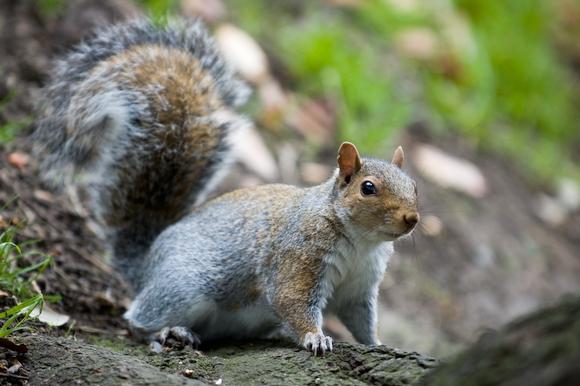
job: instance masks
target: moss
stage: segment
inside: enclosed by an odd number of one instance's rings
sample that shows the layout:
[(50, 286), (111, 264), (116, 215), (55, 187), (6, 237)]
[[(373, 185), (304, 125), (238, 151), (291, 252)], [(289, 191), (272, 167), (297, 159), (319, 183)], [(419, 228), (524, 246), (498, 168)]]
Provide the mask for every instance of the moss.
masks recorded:
[(200, 385), (204, 383), (188, 379), (178, 374), (168, 374), (149, 364), (138, 357), (117, 352), (94, 345), (71, 339), (41, 335), (29, 335), (20, 340), (28, 346), (29, 352), (24, 364), (29, 370), (31, 384), (84, 384), (117, 385), (121, 384), (144, 385), (158, 384), (169, 385)]
[(54, 383), (65, 383), (80, 379), (81, 374), (90, 373), (90, 381), (98, 383), (106, 379), (113, 379), (102, 384), (115, 384), (115, 380), (124, 379), (133, 384), (146, 382), (169, 384), (179, 384), (190, 381), (181, 374), (186, 373), (192, 379), (211, 384), (220, 379), (226, 385), (302, 385), (306, 384), (337, 385), (349, 384), (354, 385), (374, 384), (405, 385), (413, 383), (438, 363), (434, 359), (414, 353), (407, 353), (385, 347), (371, 347), (338, 343), (334, 351), (323, 357), (314, 357), (308, 352), (291, 345), (277, 342), (248, 342), (205, 348), (203, 352), (195, 352), (189, 349), (159, 354), (149, 353), (145, 345), (139, 345), (124, 339), (112, 340), (104, 338), (91, 338), (92, 345), (64, 338), (31, 335), (24, 338), (24, 342), (30, 347), (31, 354), (28, 365), (35, 374), (33, 382), (40, 383), (49, 379)]
[[(127, 340), (92, 339), (93, 345), (65, 338), (36, 335), (23, 336), (22, 341), (29, 346), (29, 354), (25, 366), (30, 370), (32, 384), (70, 384), (79, 380), (106, 385), (127, 382), (134, 384), (213, 384), (220, 379), (224, 385), (301, 385), (308, 384), (331, 385), (355, 385), (374, 384), (397, 386), (414, 384), (472, 386), (502, 385), (521, 386), (533, 384), (537, 386), (576, 385), (580, 379), (580, 301), (580, 297), (569, 299), (554, 307), (542, 310), (512, 323), (500, 331), (487, 333), (473, 346), (449, 362), (441, 366), (432, 358), (383, 346), (375, 347), (337, 343), (334, 351), (323, 357), (312, 357), (311, 354), (292, 345), (278, 342), (245, 342), (204, 348), (202, 353), (187, 350), (158, 354), (149, 353), (146, 347)], [(186, 372), (192, 379), (182, 376)]]

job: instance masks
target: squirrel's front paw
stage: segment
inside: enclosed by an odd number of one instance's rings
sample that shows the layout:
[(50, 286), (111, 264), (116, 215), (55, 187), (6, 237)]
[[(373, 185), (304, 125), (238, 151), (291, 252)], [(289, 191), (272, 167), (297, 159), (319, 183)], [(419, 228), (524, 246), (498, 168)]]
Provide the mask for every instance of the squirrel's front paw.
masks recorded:
[(151, 350), (159, 354), (162, 351), (164, 346), (171, 348), (182, 349), (188, 346), (192, 346), (192, 348), (197, 349), (201, 343), (199, 336), (194, 333), (188, 328), (179, 326), (173, 327), (165, 327), (155, 334), (150, 344)]
[(320, 332), (318, 333), (314, 333), (308, 332), (305, 336), (303, 340), (303, 345), (307, 350), (312, 351), (315, 356), (319, 353), (322, 357), (326, 351), (332, 351), (333, 345), (333, 341), (331, 337), (327, 336)]

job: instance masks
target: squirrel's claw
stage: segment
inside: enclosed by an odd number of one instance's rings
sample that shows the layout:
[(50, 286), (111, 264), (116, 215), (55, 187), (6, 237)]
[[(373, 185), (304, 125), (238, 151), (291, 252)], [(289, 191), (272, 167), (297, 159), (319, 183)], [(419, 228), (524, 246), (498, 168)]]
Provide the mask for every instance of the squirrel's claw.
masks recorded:
[(314, 333), (309, 332), (305, 336), (303, 340), (303, 346), (308, 350), (312, 352), (316, 357), (320, 352), (320, 356), (324, 356), (327, 351), (332, 351), (333, 347), (333, 343), (332, 338), (321, 333)]
[(173, 327), (165, 327), (153, 336), (150, 346), (151, 351), (159, 353), (163, 350), (163, 347), (182, 349), (190, 345), (193, 349), (197, 349), (201, 343), (199, 336), (186, 327), (178, 326)]

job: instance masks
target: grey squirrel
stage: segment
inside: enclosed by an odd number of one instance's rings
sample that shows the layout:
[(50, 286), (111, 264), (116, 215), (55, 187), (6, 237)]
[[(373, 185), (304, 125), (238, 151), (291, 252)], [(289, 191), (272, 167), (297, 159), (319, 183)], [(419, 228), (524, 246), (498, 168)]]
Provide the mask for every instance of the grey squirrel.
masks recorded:
[(112, 251), (114, 267), (122, 273), (134, 292), (134, 300), (125, 315), (133, 334), (149, 342), (158, 352), (170, 337), (183, 344), (199, 345), (200, 340), (260, 338), (281, 330), (316, 355), (332, 349), (332, 339), (322, 332), (323, 311), (334, 312), (359, 342), (370, 345), (379, 344), (376, 333), (378, 288), (393, 250), (393, 241), (411, 232), (419, 220), (416, 183), (401, 170), (404, 154), (399, 146), (390, 162), (360, 157), (355, 145), (345, 142), (339, 147), (337, 171), (322, 185), (306, 188), (275, 184), (237, 190), (204, 203), (206, 196), (230, 162), (230, 133), (248, 124), (244, 118), (233, 110), (247, 99), (248, 89), (222, 60), (204, 27), (197, 21), (177, 20), (162, 28), (144, 19), (102, 29), (58, 62), (51, 84), (47, 87), (35, 136), (43, 157), (47, 178), (54, 180), (74, 175), (91, 193), (94, 211), (105, 232)]

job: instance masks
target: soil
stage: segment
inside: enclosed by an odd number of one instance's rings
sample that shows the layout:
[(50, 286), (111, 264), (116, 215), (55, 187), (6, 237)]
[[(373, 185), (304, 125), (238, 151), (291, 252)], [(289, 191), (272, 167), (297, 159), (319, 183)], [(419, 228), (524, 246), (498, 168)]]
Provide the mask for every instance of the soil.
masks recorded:
[(204, 385), (211, 384), (240, 385), (343, 385), (388, 384), (394, 386), (413, 384), (438, 364), (436, 360), (416, 353), (406, 353), (384, 347), (370, 348), (362, 345), (338, 344), (333, 352), (323, 357), (313, 358), (310, 354), (291, 345), (269, 342), (257, 342), (241, 345), (231, 344), (209, 348), (202, 353), (189, 350), (176, 351), (164, 356), (144, 352), (143, 348), (128, 345), (120, 349), (118, 344), (105, 349), (103, 341), (98, 345), (70, 341), (61, 337), (50, 337), (30, 335), (22, 340), (30, 347), (30, 380), (32, 384), (76, 384), (80, 378), (83, 384), (116, 385), (124, 382), (134, 385)]
[[(430, 331), (425, 335), (413, 334), (404, 342), (394, 334), (389, 341), (398, 346), (443, 355), (450, 350), (474, 341), (484, 329), (499, 327), (517, 317), (543, 306), (555, 303), (564, 295), (580, 293), (580, 212), (572, 213), (563, 224), (551, 226), (538, 219), (538, 199), (543, 189), (528, 182), (510, 162), (495, 154), (478, 151), (460, 138), (452, 136), (432, 138), (421, 126), (409, 128), (406, 135), (407, 148), (412, 160), (414, 148), (417, 144), (432, 144), (449, 153), (467, 160), (478, 166), (487, 180), (488, 192), (483, 198), (475, 198), (439, 187), (422, 177), (411, 161), (407, 168), (417, 181), (420, 194), (423, 219), (430, 214), (441, 220), (442, 232), (434, 237), (417, 231), (413, 240), (400, 242), (396, 247), (399, 255), (393, 261), (383, 286), (382, 298), (386, 305), (384, 318), (388, 319), (391, 312), (402, 315), (412, 331)], [(430, 344), (428, 336), (434, 339)]]
[[(489, 184), (489, 192), (484, 198), (476, 199), (441, 188), (424, 178), (409, 164), (406, 168), (418, 181), (423, 213), (437, 216), (443, 225), (443, 231), (435, 237), (416, 232), (415, 240), (398, 242), (396, 256), (381, 289), (381, 338), (390, 345), (435, 354), (447, 354), (475, 340), (483, 328), (496, 328), (516, 316), (557, 300), (562, 294), (580, 292), (580, 233), (580, 213), (574, 213), (560, 226), (552, 227), (541, 222), (537, 215), (537, 198), (542, 189), (529, 184), (509, 162), (496, 155), (475, 150), (473, 146), (456, 137), (431, 137), (425, 125), (415, 125), (407, 130), (403, 141), (410, 158), (417, 143), (431, 143), (452, 154), (468, 159), (480, 167)], [(0, 371), (15, 359), (24, 364), (15, 377), (2, 380), (16, 385), (30, 380), (32, 384), (47, 382), (48, 369), (56, 365), (53, 359), (67, 356), (71, 373), (85, 370), (75, 369), (75, 348), (63, 350), (63, 343), (84, 345), (83, 341), (92, 341), (95, 352), (105, 361), (126, 362), (128, 367), (144, 376), (144, 382), (187, 384), (173, 369), (168, 376), (150, 369), (162, 365), (143, 359), (130, 359), (138, 348), (102, 351), (102, 347), (117, 341), (127, 343), (127, 332), (122, 315), (129, 301), (129, 293), (119, 276), (107, 264), (106, 240), (101, 239), (83, 205), (69, 192), (56, 192), (42, 183), (27, 139), (32, 127), (34, 102), (50, 70), (52, 60), (88, 33), (96, 25), (129, 17), (140, 12), (128, 3), (113, 0), (68, 2), (61, 14), (42, 14), (32, 0), (0, 2), (0, 101), (0, 125), (10, 122), (21, 122), (23, 127), (14, 142), (0, 147), (0, 226), (15, 225), (19, 227), (19, 241), (37, 240), (33, 247), (54, 256), (54, 265), (37, 282), (43, 293), (61, 295), (62, 300), (50, 307), (71, 316), (74, 322), (61, 329), (39, 329), (50, 340), (40, 343), (32, 334), (23, 339), (30, 348), (30, 355), (12, 354), (0, 359)], [(243, 171), (229, 179), (228, 187), (242, 182), (249, 172)], [(277, 354), (267, 350), (271, 355), (286, 355), (293, 350), (286, 348)], [(353, 370), (360, 359), (345, 360)], [(336, 335), (341, 336), (340, 326), (331, 325)], [(372, 374), (372, 367), (359, 369), (367, 375)], [(62, 336), (77, 337), (79, 343)], [(380, 381), (356, 378), (368, 383)]]

